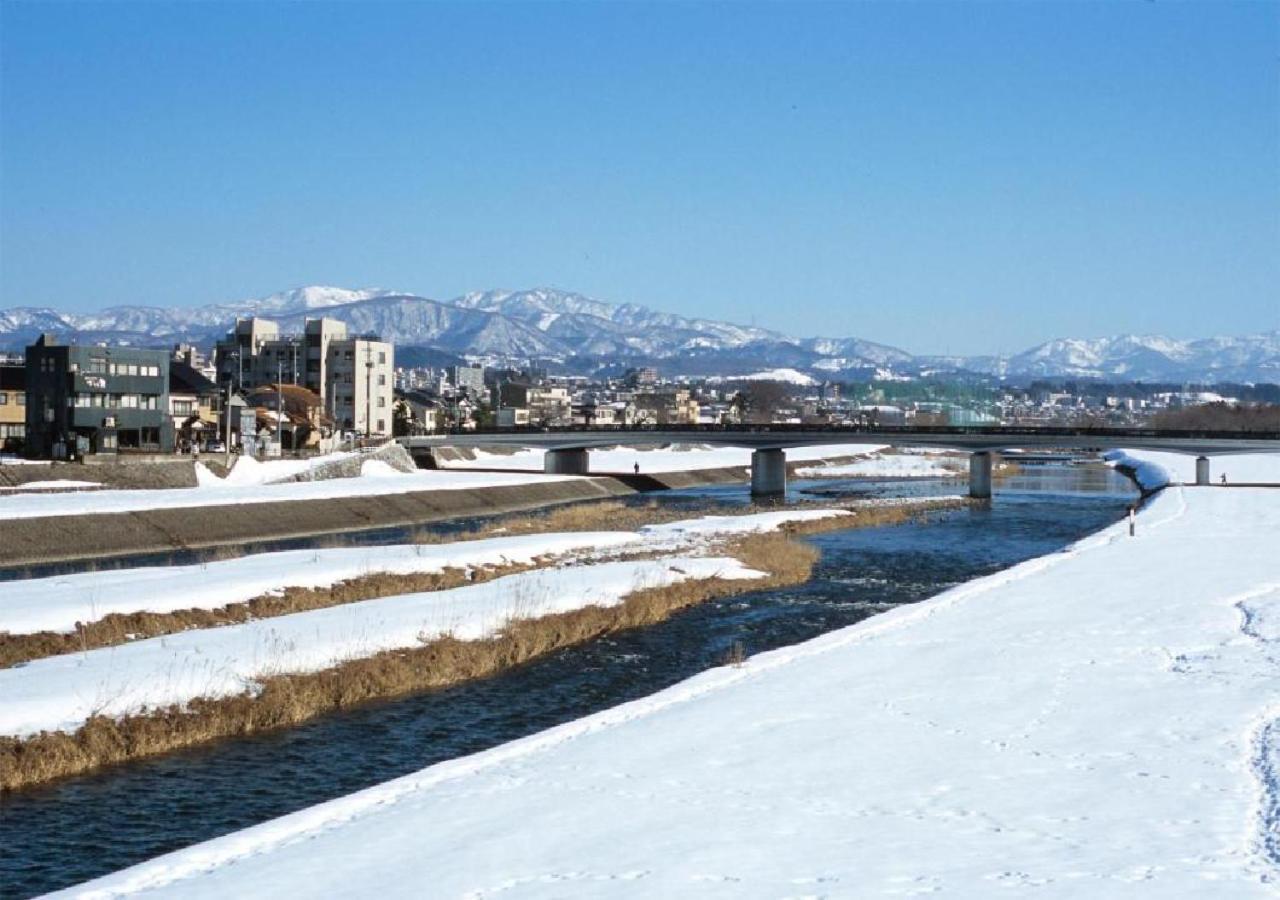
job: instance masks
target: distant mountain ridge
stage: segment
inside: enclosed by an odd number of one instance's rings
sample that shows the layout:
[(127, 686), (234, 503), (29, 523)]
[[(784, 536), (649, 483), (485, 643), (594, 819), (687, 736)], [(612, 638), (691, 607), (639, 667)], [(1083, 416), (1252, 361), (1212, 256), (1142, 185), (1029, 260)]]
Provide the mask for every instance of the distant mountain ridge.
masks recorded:
[(1181, 340), (1156, 335), (1052, 340), (1010, 357), (987, 356), (965, 357), (917, 356), (898, 348), (853, 337), (795, 338), (773, 330), (661, 312), (633, 304), (611, 304), (579, 294), (547, 288), (472, 292), (447, 302), (390, 290), (309, 286), (253, 299), (185, 309), (123, 305), (88, 314), (70, 314), (47, 308), (17, 307), (0, 311), (0, 347), (16, 351), (46, 331), (69, 341), (103, 341), (151, 346), (185, 342), (207, 345), (223, 335), (238, 317), (257, 315), (275, 319), (286, 332), (301, 332), (305, 318), (323, 315), (343, 320), (356, 333), (377, 333), (401, 346), (501, 363), (547, 360), (584, 373), (614, 366), (653, 364), (672, 374), (745, 375), (776, 369), (794, 369), (821, 380), (845, 377), (903, 377), (964, 372), (1017, 378), (1070, 377), (1139, 381), (1254, 382), (1280, 383), (1280, 329), (1247, 336)]

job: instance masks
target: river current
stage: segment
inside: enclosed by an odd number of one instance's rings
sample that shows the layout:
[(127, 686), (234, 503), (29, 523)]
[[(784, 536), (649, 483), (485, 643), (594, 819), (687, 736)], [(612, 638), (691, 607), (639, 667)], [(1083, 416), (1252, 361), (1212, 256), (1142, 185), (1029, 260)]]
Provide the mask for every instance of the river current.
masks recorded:
[[(605, 637), (557, 652), (482, 681), (333, 713), (294, 729), (222, 741), (0, 797), (0, 898), (23, 897), (63, 887), (446, 760), (472, 753), (655, 692), (722, 662), (737, 644), (749, 655), (810, 639), (900, 605), (925, 599), (956, 584), (1059, 549), (1119, 519), (1138, 497), (1126, 479), (1100, 465), (1026, 467), (1023, 474), (999, 483), (993, 503), (928, 514), (924, 521), (887, 527), (831, 532), (807, 538), (822, 553), (812, 580), (802, 585), (739, 595), (688, 609), (657, 625)], [(813, 480), (792, 482), (788, 497), (809, 499), (963, 494), (964, 483), (941, 480)], [(732, 508), (747, 503), (746, 487), (732, 485), (656, 494), (661, 503)]]

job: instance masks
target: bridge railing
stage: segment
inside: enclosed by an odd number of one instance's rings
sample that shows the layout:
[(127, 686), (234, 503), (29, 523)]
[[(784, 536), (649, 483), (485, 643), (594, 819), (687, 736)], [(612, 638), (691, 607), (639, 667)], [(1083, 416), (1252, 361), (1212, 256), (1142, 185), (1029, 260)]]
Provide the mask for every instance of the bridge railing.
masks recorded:
[(1280, 440), (1280, 431), (1126, 428), (1075, 426), (964, 426), (940, 425), (922, 426), (818, 425), (777, 423), (773, 424), (713, 425), (707, 424), (518, 426), (503, 428), (455, 429), (439, 432), (435, 436), (505, 436), (563, 434), (666, 434), (719, 436), (729, 434), (755, 434), (777, 436), (808, 436), (817, 434), (882, 436), (909, 435), (946, 437), (951, 436), (1027, 436), (1077, 438), (1161, 438), (1195, 440)]

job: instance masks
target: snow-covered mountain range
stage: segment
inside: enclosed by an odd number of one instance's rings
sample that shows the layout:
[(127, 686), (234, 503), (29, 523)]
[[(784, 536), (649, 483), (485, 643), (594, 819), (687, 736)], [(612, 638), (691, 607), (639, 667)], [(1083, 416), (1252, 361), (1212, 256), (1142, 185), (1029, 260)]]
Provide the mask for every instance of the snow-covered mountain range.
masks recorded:
[(763, 370), (792, 369), (818, 379), (873, 375), (916, 376), (929, 373), (966, 372), (1023, 378), (1064, 376), (1139, 381), (1280, 382), (1280, 330), (1239, 337), (1221, 337), (1186, 341), (1154, 335), (1052, 340), (1011, 357), (919, 357), (901, 349), (856, 338), (797, 338), (766, 329), (661, 312), (633, 304), (610, 304), (575, 293), (551, 289), (473, 292), (446, 302), (390, 290), (310, 286), (249, 300), (188, 308), (119, 306), (88, 314), (69, 314), (46, 308), (18, 307), (0, 311), (0, 348), (19, 349), (44, 331), (69, 341), (105, 341), (152, 346), (186, 342), (207, 345), (224, 334), (238, 316), (261, 315), (280, 321), (283, 331), (301, 331), (305, 318), (323, 315), (344, 320), (355, 333), (376, 333), (404, 348), (426, 348), (440, 354), (516, 363), (534, 359), (558, 362), (575, 371), (591, 371), (610, 366), (657, 365), (670, 374), (745, 375)]

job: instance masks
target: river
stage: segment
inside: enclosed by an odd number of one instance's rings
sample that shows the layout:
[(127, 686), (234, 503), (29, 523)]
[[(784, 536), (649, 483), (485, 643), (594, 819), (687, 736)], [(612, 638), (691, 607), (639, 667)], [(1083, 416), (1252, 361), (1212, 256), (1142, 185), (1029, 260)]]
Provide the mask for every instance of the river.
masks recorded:
[[(1056, 550), (1119, 519), (1138, 496), (1125, 478), (1099, 465), (1026, 467), (1020, 475), (998, 483), (992, 504), (932, 513), (923, 522), (820, 534), (807, 539), (822, 552), (812, 580), (800, 586), (744, 594), (691, 608), (658, 625), (614, 635), (569, 648), (476, 683), (367, 705), (274, 733), (226, 740), (0, 797), (0, 897), (23, 897), (62, 887), (452, 758), (479, 751), (659, 690), (723, 661), (737, 644), (749, 655), (813, 638), (901, 604), (916, 602), (962, 582)], [(789, 497), (925, 496), (963, 493), (964, 484), (945, 480), (857, 481), (808, 480), (791, 483)], [(748, 502), (746, 487), (729, 485), (649, 495), (669, 504), (736, 506)]]

